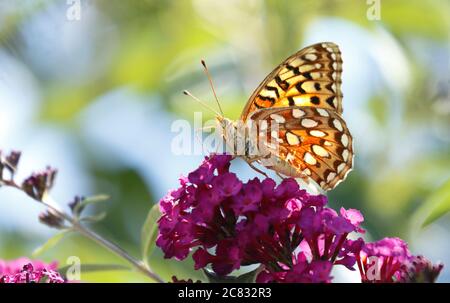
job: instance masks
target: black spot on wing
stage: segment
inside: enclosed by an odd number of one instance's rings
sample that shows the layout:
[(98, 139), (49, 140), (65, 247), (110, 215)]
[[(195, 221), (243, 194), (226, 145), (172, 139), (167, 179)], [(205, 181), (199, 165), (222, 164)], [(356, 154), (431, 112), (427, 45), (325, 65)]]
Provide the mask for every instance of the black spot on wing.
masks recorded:
[(312, 77), (310, 72), (307, 72), (303, 73), (303, 75), (306, 79), (311, 80), (312, 80)]
[(271, 102), (272, 106), (274, 104), (276, 100), (274, 98), (267, 96), (258, 95), (258, 98), (264, 101), (268, 101)]
[(289, 106), (295, 106), (295, 102), (293, 97), (291, 96), (292, 97), (288, 97)]
[(302, 94), (306, 94), (306, 92), (302, 87), (303, 82), (297, 82), (295, 86), (298, 92)]
[(332, 96), (328, 98), (327, 97), (326, 101), (330, 106), (334, 108), (335, 106), (333, 102), (334, 98), (334, 96)]
[(280, 96), (277, 88), (272, 86), (267, 85), (265, 88), (270, 91), (274, 91), (278, 99), (279, 97), (280, 99)]
[(314, 105), (318, 105), (320, 102), (320, 98), (316, 96), (312, 96), (310, 99), (311, 103), (316, 104)]
[(279, 87), (285, 91), (288, 89), (289, 85), (287, 82), (282, 80), (278, 74), (275, 78), (275, 80)]
[(297, 68), (299, 67), (294, 67), (288, 64), (287, 63), (286, 67), (288, 70), (293, 71), (294, 75), (299, 75), (300, 73), (299, 69)]

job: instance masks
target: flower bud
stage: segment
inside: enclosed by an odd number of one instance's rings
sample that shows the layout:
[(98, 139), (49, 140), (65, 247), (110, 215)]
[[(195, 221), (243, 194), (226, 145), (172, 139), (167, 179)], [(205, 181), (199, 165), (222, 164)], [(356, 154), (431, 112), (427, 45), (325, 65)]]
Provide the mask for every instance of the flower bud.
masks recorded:
[(22, 189), (31, 197), (36, 200), (41, 201), (45, 193), (49, 191), (52, 187), (56, 176), (57, 170), (48, 167), (45, 171), (33, 174), (22, 182)]
[(70, 208), (73, 215), (78, 216), (80, 215), (84, 208), (84, 206), (81, 206), (81, 202), (86, 199), (85, 198), (81, 196), (75, 196), (73, 200), (73, 201), (68, 204), (69, 208)]
[(13, 173), (17, 170), (17, 167), (21, 156), (21, 152), (19, 151), (13, 151), (5, 158), (6, 162), (5, 163), (7, 168)]
[(53, 228), (60, 229), (64, 228), (64, 219), (52, 210), (47, 210), (39, 215), (39, 221), (44, 224), (48, 226)]

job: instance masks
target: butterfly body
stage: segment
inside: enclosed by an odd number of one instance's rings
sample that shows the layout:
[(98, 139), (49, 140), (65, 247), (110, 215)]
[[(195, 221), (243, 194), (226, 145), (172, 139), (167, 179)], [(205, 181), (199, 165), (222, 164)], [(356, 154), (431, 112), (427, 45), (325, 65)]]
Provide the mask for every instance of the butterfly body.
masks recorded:
[(255, 162), (264, 157), (263, 151), (255, 151), (255, 148), (258, 144), (259, 140), (259, 136), (252, 136), (253, 131), (251, 126), (242, 123), (238, 123), (242, 121), (234, 121), (230, 119), (219, 116), (216, 119), (217, 125), (217, 129), (221, 131), (223, 138), (227, 146), (228, 151), (232, 154), (238, 156), (242, 157), (246, 162), (251, 163)]
[(341, 54), (337, 45), (330, 42), (324, 42), (307, 47), (288, 58), (267, 76), (250, 97), (238, 122), (221, 117), (217, 118), (219, 128), (225, 141), (235, 155), (241, 157), (252, 166), (256, 162), (284, 176), (313, 180), (324, 190), (331, 190), (344, 179), (353, 166), (353, 146), (352, 137), (342, 116), (342, 93), (340, 89), (342, 68)]

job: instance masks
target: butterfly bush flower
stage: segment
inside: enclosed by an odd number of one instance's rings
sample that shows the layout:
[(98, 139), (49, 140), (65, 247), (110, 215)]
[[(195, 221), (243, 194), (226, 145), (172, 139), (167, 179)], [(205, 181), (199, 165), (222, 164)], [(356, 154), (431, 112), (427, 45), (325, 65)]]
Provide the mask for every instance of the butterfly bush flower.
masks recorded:
[(162, 216), (159, 222), (159, 233), (156, 244), (164, 251), (166, 258), (185, 259), (192, 250), (196, 269), (204, 268), (210, 264), (213, 271), (220, 276), (225, 276), (244, 265), (259, 264), (265, 265), (256, 280), (260, 282), (331, 282), (330, 274), (332, 266), (341, 264), (351, 269), (356, 262), (355, 243), (347, 238), (349, 234), (363, 232), (360, 226), (363, 218), (359, 211), (341, 209), (340, 213), (326, 207), (327, 199), (322, 195), (311, 195), (299, 188), (298, 183), (293, 179), (285, 179), (278, 186), (270, 177), (261, 181), (257, 178), (242, 183), (233, 172), (229, 171), (231, 156), (225, 155), (214, 155), (208, 158), (195, 170), (186, 177), (180, 178), (180, 188), (170, 192), (160, 202)]
[(440, 264), (434, 265), (422, 256), (413, 256), (409, 250), (407, 244), (402, 240), (398, 238), (385, 238), (376, 242), (365, 244), (361, 249), (357, 262), (361, 275), (362, 282), (372, 283), (415, 282), (434, 282), (442, 269), (444, 265)]
[(7, 261), (3, 260), (0, 260), (0, 276), (5, 275), (17, 274), (22, 270), (24, 265), (31, 263), (33, 267), (37, 270), (41, 270), (45, 268), (51, 270), (56, 270), (58, 265), (57, 262), (46, 263), (39, 260), (32, 260), (25, 257), (23, 257), (16, 259)]
[(65, 281), (56, 270), (58, 264), (54, 262), (47, 264), (41, 261), (33, 261), (26, 258), (20, 258), (12, 261), (6, 261), (0, 260), (0, 283), (37, 283), (41, 282), (56, 283), (64, 283)]
[(397, 276), (397, 281), (405, 283), (434, 283), (439, 275), (443, 267), (443, 263), (433, 264), (423, 256), (419, 255), (420, 256), (414, 256), (408, 260), (408, 262), (402, 266), (401, 270)]
[(23, 181), (22, 185), (22, 189), (32, 198), (36, 200), (41, 201), (46, 193), (52, 188), (57, 172), (56, 170), (48, 166), (44, 171), (32, 174), (32, 175)]

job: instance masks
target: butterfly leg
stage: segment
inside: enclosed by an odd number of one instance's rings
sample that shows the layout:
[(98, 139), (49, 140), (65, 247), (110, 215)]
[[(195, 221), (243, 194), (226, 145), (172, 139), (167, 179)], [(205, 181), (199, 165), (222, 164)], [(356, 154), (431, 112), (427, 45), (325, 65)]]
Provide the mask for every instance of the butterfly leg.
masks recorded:
[[(215, 126), (211, 125), (207, 126), (205, 126), (198, 128), (196, 128), (194, 132), (196, 136), (196, 138), (202, 146), (202, 153), (205, 154), (205, 147), (203, 143), (203, 131), (210, 130), (215, 128)], [(217, 152), (219, 147), (216, 148), (216, 154)]]
[(279, 176), (282, 180), (286, 179), (286, 177), (282, 175), (278, 172), (276, 172), (277, 176)]
[(248, 161), (250, 162), (247, 162), (251, 168), (255, 170), (257, 172), (261, 174), (267, 178), (269, 178), (269, 176), (264, 172), (252, 164), (253, 160), (252, 162)]

